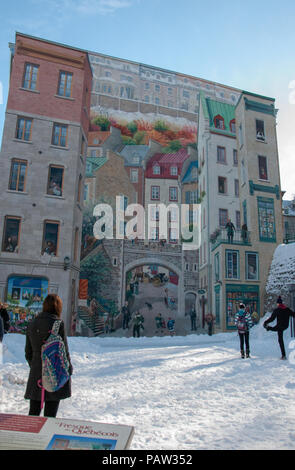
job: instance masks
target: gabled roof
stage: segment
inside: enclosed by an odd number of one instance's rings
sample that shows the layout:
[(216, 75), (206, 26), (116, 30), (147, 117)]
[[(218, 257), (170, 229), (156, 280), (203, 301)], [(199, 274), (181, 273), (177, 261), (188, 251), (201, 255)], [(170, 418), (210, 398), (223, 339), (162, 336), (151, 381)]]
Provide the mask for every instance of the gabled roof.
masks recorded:
[(97, 146), (95, 147), (102, 145), (108, 138), (111, 134), (111, 132), (109, 131), (90, 131), (88, 134), (88, 147), (91, 146)]
[[(230, 125), (231, 121), (235, 120), (235, 106), (228, 103), (215, 100), (207, 97), (206, 99), (202, 92), (201, 97), (201, 102), (205, 119), (209, 119), (209, 127), (211, 131), (218, 133), (235, 137), (236, 134), (232, 132)], [(224, 129), (220, 129), (215, 127), (214, 118), (220, 115), (224, 121)]]
[(94, 172), (103, 166), (107, 161), (107, 157), (87, 157), (86, 162), (86, 175), (85, 173), (86, 178), (94, 177)]
[(194, 176), (193, 171), (193, 169), (198, 169), (198, 161), (192, 161), (189, 165), (189, 166), (182, 180), (182, 183), (189, 183), (196, 182), (197, 180), (197, 175)]
[[(147, 145), (125, 145), (121, 152), (120, 151), (120, 155), (124, 157), (125, 166), (142, 166), (142, 162), (143, 162), (149, 150), (149, 146)], [(134, 159), (138, 159), (137, 163)]]
[[(172, 153), (158, 153), (154, 154), (152, 158), (148, 161), (147, 166), (146, 173), (146, 177), (151, 178), (164, 178), (177, 179), (181, 172), (182, 166), (185, 161), (189, 156), (187, 149), (182, 148), (178, 152)], [(160, 174), (156, 175), (153, 173), (153, 169), (154, 165), (159, 165), (161, 169)], [(171, 175), (169, 171), (170, 171), (171, 166), (177, 166), (178, 171), (176, 175)]]

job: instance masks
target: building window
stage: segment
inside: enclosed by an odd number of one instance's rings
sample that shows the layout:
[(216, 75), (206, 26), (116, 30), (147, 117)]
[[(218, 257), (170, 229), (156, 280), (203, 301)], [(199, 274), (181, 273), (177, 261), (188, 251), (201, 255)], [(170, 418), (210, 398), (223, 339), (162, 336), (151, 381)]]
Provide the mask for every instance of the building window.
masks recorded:
[(57, 94), (60, 96), (67, 97), (71, 97), (72, 95), (72, 78), (73, 74), (68, 72), (61, 71), (59, 77), (58, 90)]
[(219, 281), (220, 279), (220, 272), (219, 257), (219, 253), (217, 253), (216, 255), (215, 253), (214, 260), (214, 264), (215, 278), (215, 282)]
[(225, 147), (222, 147), (218, 146), (217, 149), (217, 162), (220, 163), (226, 163), (226, 152)]
[(138, 182), (138, 170), (136, 169), (131, 169), (130, 177), (131, 181), (131, 182), (136, 183)]
[(170, 169), (170, 175), (173, 176), (177, 176), (178, 174), (178, 170), (177, 166), (171, 166)]
[(144, 101), (147, 103), (149, 103), (149, 97), (147, 94), (144, 98)]
[(190, 98), (190, 94), (187, 90), (183, 90), (183, 97), (186, 98)]
[(160, 198), (160, 186), (152, 186), (151, 189), (151, 199), (154, 200), (159, 200)]
[(160, 92), (160, 85), (155, 85), (155, 90), (156, 92)]
[(258, 156), (259, 177), (259, 179), (266, 180), (268, 180), (267, 167), (267, 158), (264, 156)]
[(155, 206), (150, 206), (151, 214), (151, 220), (154, 221), (159, 221), (159, 208)]
[(226, 226), (228, 219), (228, 210), (226, 209), (219, 209), (219, 226), (223, 228)]
[(75, 229), (74, 244), (74, 261), (76, 262), (78, 261), (79, 247), (79, 228), (77, 228)]
[(237, 166), (238, 164), (238, 153), (236, 149), (233, 149), (233, 165)]
[(44, 224), (43, 236), (42, 251), (42, 255), (45, 253), (49, 255), (56, 256), (57, 256), (58, 250), (59, 227), (59, 222), (49, 221), (45, 221)]
[(236, 179), (234, 181), (234, 192), (236, 197), (239, 197), (239, 181), (240, 180)]
[(54, 124), (53, 129), (52, 144), (56, 146), (65, 147), (67, 146), (68, 129), (68, 125)]
[(240, 124), (239, 127), (239, 140), (240, 148), (242, 147), (244, 143), (244, 139), (243, 130), (242, 124)]
[(168, 95), (172, 95), (173, 91), (172, 93), (172, 88), (170, 87), (168, 87), (167, 92), (168, 90)]
[(47, 190), (47, 194), (52, 195), (58, 196), (62, 196), (63, 188), (63, 184), (64, 168), (59, 166), (50, 165), (49, 170), (48, 183)]
[(226, 250), (226, 278), (231, 279), (239, 279), (239, 252), (237, 251), (230, 250)]
[(160, 175), (160, 166), (157, 164), (153, 166), (153, 174), (156, 175)]
[(257, 280), (259, 279), (258, 270), (258, 253), (249, 252), (247, 253), (246, 251), (246, 264), (245, 262), (246, 268), (246, 280)]
[(21, 219), (20, 217), (6, 216), (4, 222), (4, 229), (2, 247), (2, 251), (14, 253), (19, 253), (19, 241), (20, 229)]
[(258, 207), (258, 213), (259, 231), (260, 241), (273, 242), (277, 241), (276, 240), (275, 218), (274, 205), (274, 200), (270, 198), (257, 197)]
[(84, 184), (84, 201), (88, 201), (89, 199), (89, 184)]
[(256, 139), (260, 141), (265, 141), (264, 121), (260, 120), (256, 120)]
[(236, 132), (236, 124), (235, 119), (234, 119), (230, 121), (230, 128), (231, 132), (235, 134)]
[(241, 227), (241, 215), (240, 211), (236, 211), (236, 228), (239, 230)]
[(169, 242), (172, 243), (176, 243), (178, 238), (178, 232), (176, 228), (169, 228)]
[(81, 203), (82, 187), (82, 179), (83, 181), (82, 175), (79, 175), (78, 185), (77, 200), (78, 203)]
[(150, 230), (150, 239), (153, 240), (159, 240), (159, 227), (151, 227)]
[(38, 75), (39, 67), (38, 65), (30, 64), (26, 64), (25, 67), (24, 75), (23, 80), (23, 88), (25, 88), (31, 90), (36, 90), (37, 88)]
[(27, 162), (25, 161), (13, 159), (11, 164), (11, 168), (9, 184), (9, 189), (12, 190), (21, 192), (25, 191), (26, 176), (27, 168)]
[(27, 118), (20, 117), (17, 119), (16, 138), (20, 140), (29, 141), (31, 140), (32, 120)]
[(169, 190), (169, 200), (172, 201), (177, 201), (178, 199), (178, 192), (177, 187), (170, 187)]
[(156, 105), (160, 105), (160, 100), (157, 96), (155, 99), (155, 103)]
[(150, 87), (150, 86), (149, 82), (145, 82), (145, 88), (147, 91)]
[(223, 129), (224, 130), (225, 128), (224, 124), (224, 120), (222, 116), (219, 115), (214, 117), (214, 122), (215, 128), (219, 129)]
[(227, 181), (225, 177), (218, 177), (218, 190), (219, 194), (226, 194), (227, 192)]

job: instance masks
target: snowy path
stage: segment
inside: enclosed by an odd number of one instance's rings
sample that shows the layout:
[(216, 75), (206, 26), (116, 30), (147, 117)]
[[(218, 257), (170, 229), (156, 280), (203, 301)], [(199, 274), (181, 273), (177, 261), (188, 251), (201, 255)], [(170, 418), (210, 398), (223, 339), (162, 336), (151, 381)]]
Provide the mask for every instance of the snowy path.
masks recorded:
[[(251, 332), (251, 359), (241, 360), (239, 356), (238, 339), (236, 333), (216, 335), (212, 337), (204, 335), (199, 336), (152, 338), (68, 338), (74, 369), (72, 398), (62, 402), (58, 417), (94, 420), (104, 422), (135, 425), (135, 434), (131, 445), (132, 449), (291, 449), (295, 449), (295, 366), (288, 361), (280, 361), (276, 334), (267, 333), (259, 324)], [(29, 404), (23, 398), (28, 369), (23, 356), (24, 337), (19, 335), (5, 335), (4, 363), (0, 367), (0, 412), (27, 414)], [(285, 342), (287, 349), (290, 339), (287, 332)]]

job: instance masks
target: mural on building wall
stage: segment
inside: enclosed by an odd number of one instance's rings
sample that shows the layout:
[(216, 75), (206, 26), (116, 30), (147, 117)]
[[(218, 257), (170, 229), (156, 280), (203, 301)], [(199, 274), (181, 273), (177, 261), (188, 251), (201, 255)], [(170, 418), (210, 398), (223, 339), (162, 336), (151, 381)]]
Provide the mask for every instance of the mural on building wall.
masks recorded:
[(133, 335), (133, 328), (134, 324), (133, 319), (138, 310), (144, 319), (141, 335), (148, 336), (170, 334), (167, 324), (170, 319), (175, 321), (178, 304), (178, 286), (179, 280), (177, 274), (162, 266), (154, 264), (139, 266), (128, 272), (126, 276), (126, 287), (125, 298), (128, 303), (128, 309), (130, 313), (131, 320), (128, 324), (126, 334)]
[(45, 278), (38, 278), (23, 276), (11, 276), (8, 281), (6, 303), (8, 313), (10, 317), (10, 332), (21, 333), (25, 333), (25, 331), (29, 321), (35, 317), (42, 309), (43, 300), (44, 300), (48, 293), (48, 280)]
[(197, 136), (197, 127), (196, 123), (187, 119), (161, 115), (153, 113), (146, 114), (140, 113), (130, 113), (121, 111), (109, 110), (102, 108), (97, 108), (93, 107), (91, 113), (91, 130), (109, 131), (110, 126), (120, 129), (123, 141), (127, 145), (148, 145), (150, 139), (155, 141), (167, 148), (167, 150), (173, 152), (189, 145), (196, 146)]

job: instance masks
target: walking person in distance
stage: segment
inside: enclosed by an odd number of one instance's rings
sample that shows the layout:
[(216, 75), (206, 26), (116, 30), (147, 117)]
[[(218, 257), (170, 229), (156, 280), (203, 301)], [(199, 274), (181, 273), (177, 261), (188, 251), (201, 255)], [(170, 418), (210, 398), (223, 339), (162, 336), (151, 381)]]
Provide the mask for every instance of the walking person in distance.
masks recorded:
[[(42, 367), (41, 348), (49, 336), (56, 321), (60, 319), (59, 334), (63, 340), (69, 365), (69, 374), (72, 375), (73, 368), (72, 368), (65, 329), (64, 323), (61, 319), (62, 307), (62, 301), (58, 295), (54, 294), (49, 294), (45, 299), (43, 303), (43, 311), (33, 320), (29, 323), (26, 335), (25, 353), (25, 357), (30, 367), (30, 371), (25, 394), (25, 399), (30, 399), (30, 404), (29, 415), (39, 416), (41, 411), (41, 393), (40, 382), (42, 375)], [(60, 400), (71, 397), (71, 378), (60, 389), (54, 392), (49, 392), (45, 391), (45, 403), (44, 416), (51, 417), (56, 417), (59, 406)]]

